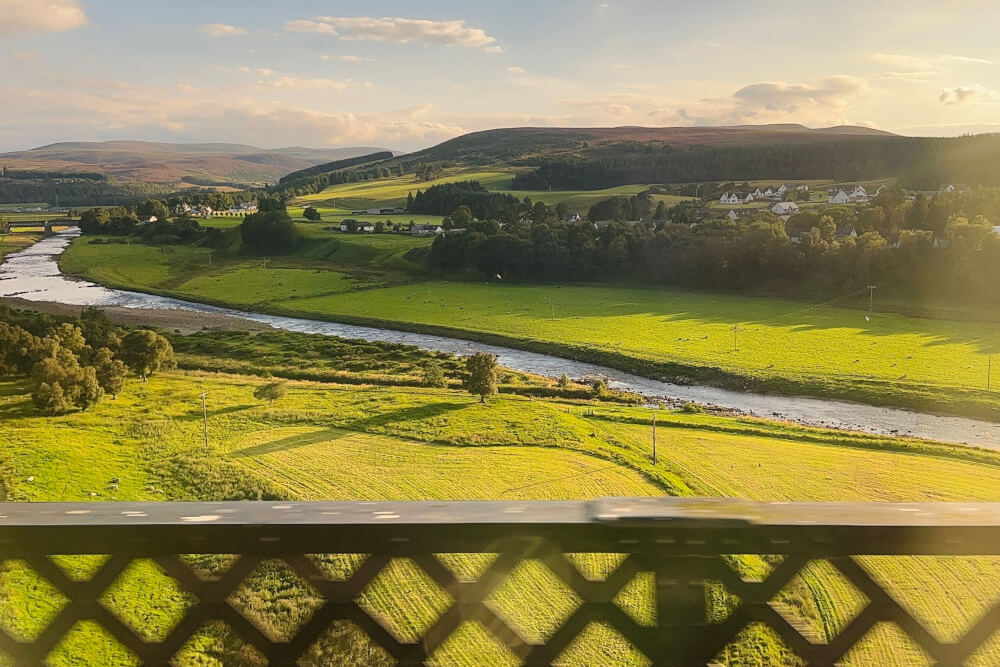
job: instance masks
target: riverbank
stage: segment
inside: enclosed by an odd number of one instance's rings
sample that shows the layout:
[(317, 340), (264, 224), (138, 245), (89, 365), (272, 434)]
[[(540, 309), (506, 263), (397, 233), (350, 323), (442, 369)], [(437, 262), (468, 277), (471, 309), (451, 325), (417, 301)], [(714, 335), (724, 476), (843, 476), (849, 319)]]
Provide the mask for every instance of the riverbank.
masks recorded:
[[(208, 330), (224, 331), (269, 330), (269, 326), (243, 318), (215, 313), (208, 313), (177, 309), (171, 310), (148, 308), (136, 308), (108, 305), (99, 307), (115, 324), (128, 327), (147, 326), (187, 334)], [(86, 306), (61, 303), (50, 301), (33, 301), (15, 297), (0, 297), (0, 304), (18, 309), (35, 311), (58, 316), (78, 316)]]
[(331, 322), (320, 319), (302, 319), (234, 310), (139, 292), (114, 290), (87, 282), (68, 279), (60, 272), (56, 259), (75, 236), (71, 233), (52, 237), (23, 252), (10, 256), (0, 268), (0, 295), (18, 296), (30, 301), (47, 301), (104, 307), (114, 306), (160, 310), (184, 310), (240, 318), (280, 329), (345, 338), (408, 344), (435, 351), (461, 355), (482, 351), (497, 355), (501, 364), (512, 369), (546, 376), (607, 377), (612, 388), (642, 394), (655, 403), (661, 397), (676, 401), (710, 404), (748, 414), (829, 428), (893, 435), (902, 435), (955, 443), (1000, 447), (1000, 424), (992, 422), (825, 399), (783, 396), (723, 389), (707, 385), (669, 383), (623, 372), (610, 367), (567, 358), (456, 338)]

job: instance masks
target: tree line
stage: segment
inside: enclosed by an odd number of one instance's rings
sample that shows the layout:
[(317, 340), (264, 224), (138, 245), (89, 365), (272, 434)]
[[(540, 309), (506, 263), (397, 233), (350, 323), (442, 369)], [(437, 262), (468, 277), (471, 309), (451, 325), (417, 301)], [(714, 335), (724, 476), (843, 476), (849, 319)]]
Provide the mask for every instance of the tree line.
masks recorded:
[(512, 195), (488, 191), (479, 181), (462, 181), (431, 186), (425, 190), (417, 190), (416, 195), (408, 194), (407, 211), (411, 213), (446, 216), (461, 206), (467, 207), (474, 217), (482, 219), (496, 219), (504, 208), (518, 203), (518, 199)]
[(26, 375), (30, 377), (32, 399), (37, 408), (49, 414), (58, 414), (77, 408), (84, 410), (100, 402), (105, 394), (116, 398), (124, 385), (129, 370), (143, 380), (151, 374), (174, 365), (173, 348), (164, 337), (148, 329), (125, 330), (114, 325), (102, 310), (86, 307), (78, 318), (59, 318), (0, 306), (0, 375)]
[(777, 144), (734, 146), (692, 146), (686, 149), (677, 149), (668, 145), (655, 146), (639, 145), (630, 150), (623, 150), (610, 157), (588, 159), (572, 158), (541, 161), (534, 171), (515, 176), (512, 188), (525, 190), (564, 189), (598, 189), (635, 183), (678, 183), (772, 179), (804, 180), (832, 178), (839, 181), (863, 180), (897, 176), (901, 184), (914, 189), (929, 190), (947, 182), (971, 185), (1000, 185), (1000, 165), (994, 157), (1000, 152), (1000, 135), (980, 135), (945, 139), (896, 137), (802, 144)]
[(843, 293), (875, 282), (911, 294), (960, 294), (983, 302), (1000, 302), (995, 286), (1000, 279), (1000, 236), (994, 233), (991, 220), (1000, 219), (1000, 190), (986, 188), (911, 201), (899, 191), (885, 191), (868, 208), (831, 207), (822, 214), (806, 213), (790, 218), (787, 224), (766, 210), (749, 220), (713, 218), (694, 223), (686, 221), (692, 207), (687, 204), (666, 210), (663, 222), (650, 217), (640, 222), (569, 222), (539, 202), (531, 206), (531, 212), (510, 222), (474, 221), (461, 233), (447, 233), (434, 240), (429, 256), (430, 266), (446, 271), (467, 270), (488, 278), (509, 281), (576, 281), (597, 282), (634, 281), (648, 284), (735, 290), (757, 289)]

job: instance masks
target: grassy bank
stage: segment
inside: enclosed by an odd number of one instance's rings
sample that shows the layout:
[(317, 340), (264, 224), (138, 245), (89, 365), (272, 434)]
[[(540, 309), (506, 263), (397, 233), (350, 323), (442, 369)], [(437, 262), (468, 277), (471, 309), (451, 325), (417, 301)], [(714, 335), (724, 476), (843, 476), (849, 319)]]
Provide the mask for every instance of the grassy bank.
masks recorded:
[(19, 251), (36, 242), (45, 235), (40, 231), (31, 233), (21, 232), (4, 234), (0, 233), (0, 261), (2, 261), (6, 255)]

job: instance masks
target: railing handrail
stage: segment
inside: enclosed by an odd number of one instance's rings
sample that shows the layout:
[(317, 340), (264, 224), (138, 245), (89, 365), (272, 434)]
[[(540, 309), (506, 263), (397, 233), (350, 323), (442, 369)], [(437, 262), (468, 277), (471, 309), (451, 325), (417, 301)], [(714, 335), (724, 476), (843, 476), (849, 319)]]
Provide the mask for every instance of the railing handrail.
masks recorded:
[(896, 555), (975, 555), (1000, 553), (1000, 503), (771, 503), (719, 498), (609, 498), (585, 501), (225, 502), (164, 502), (0, 503), (0, 550), (8, 553), (26, 551), (57, 553), (50, 550), (61, 544), (67, 553), (177, 553), (183, 542), (197, 542), (210, 553), (298, 553), (309, 544), (318, 549), (331, 541), (358, 553), (382, 549), (386, 544), (415, 541), (432, 526), (438, 547), (473, 552), (488, 548), (501, 536), (520, 539), (556, 535), (564, 546), (584, 549), (626, 540), (632, 552), (716, 555), (720, 553), (810, 553), (817, 557), (845, 554)]

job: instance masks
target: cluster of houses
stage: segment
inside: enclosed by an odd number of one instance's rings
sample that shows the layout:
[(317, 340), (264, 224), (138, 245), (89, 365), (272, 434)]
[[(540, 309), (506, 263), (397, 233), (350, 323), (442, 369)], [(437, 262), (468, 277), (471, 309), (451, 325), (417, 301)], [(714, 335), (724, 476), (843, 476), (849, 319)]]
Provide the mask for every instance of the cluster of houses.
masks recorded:
[[(375, 225), (370, 222), (344, 219), (339, 225), (339, 231), (343, 232), (364, 233), (373, 233), (375, 230)], [(435, 236), (446, 231), (440, 224), (431, 224), (415, 223), (410, 226), (409, 233), (416, 236)], [(326, 229), (331, 231), (338, 229), (337, 227), (327, 227)], [(465, 229), (454, 229), (453, 232), (461, 232)]]
[[(800, 212), (800, 207), (794, 202), (777, 202), (766, 209), (779, 216), (786, 219), (792, 215)], [(748, 209), (732, 209), (725, 215), (734, 222), (744, 218), (748, 218), (760, 213), (761, 209), (753, 208)]]
[(185, 203), (181, 203), (174, 207), (172, 214), (179, 216), (184, 215), (186, 216), (208, 218), (216, 215), (248, 215), (258, 212), (258, 205), (254, 202), (246, 202), (223, 210), (216, 210), (209, 206), (192, 206)]
[(828, 190), (828, 204), (835, 204), (867, 203), (876, 197), (885, 188), (884, 184), (872, 193), (869, 193), (863, 185), (845, 185), (834, 188)]
[(763, 190), (759, 187), (752, 191), (744, 193), (728, 192), (724, 193), (720, 198), (719, 202), (724, 205), (730, 205), (747, 204), (757, 201), (778, 201), (783, 200), (786, 194), (790, 191), (809, 192), (809, 185), (801, 183), (799, 184), (782, 184), (776, 188), (768, 187), (764, 188)]

